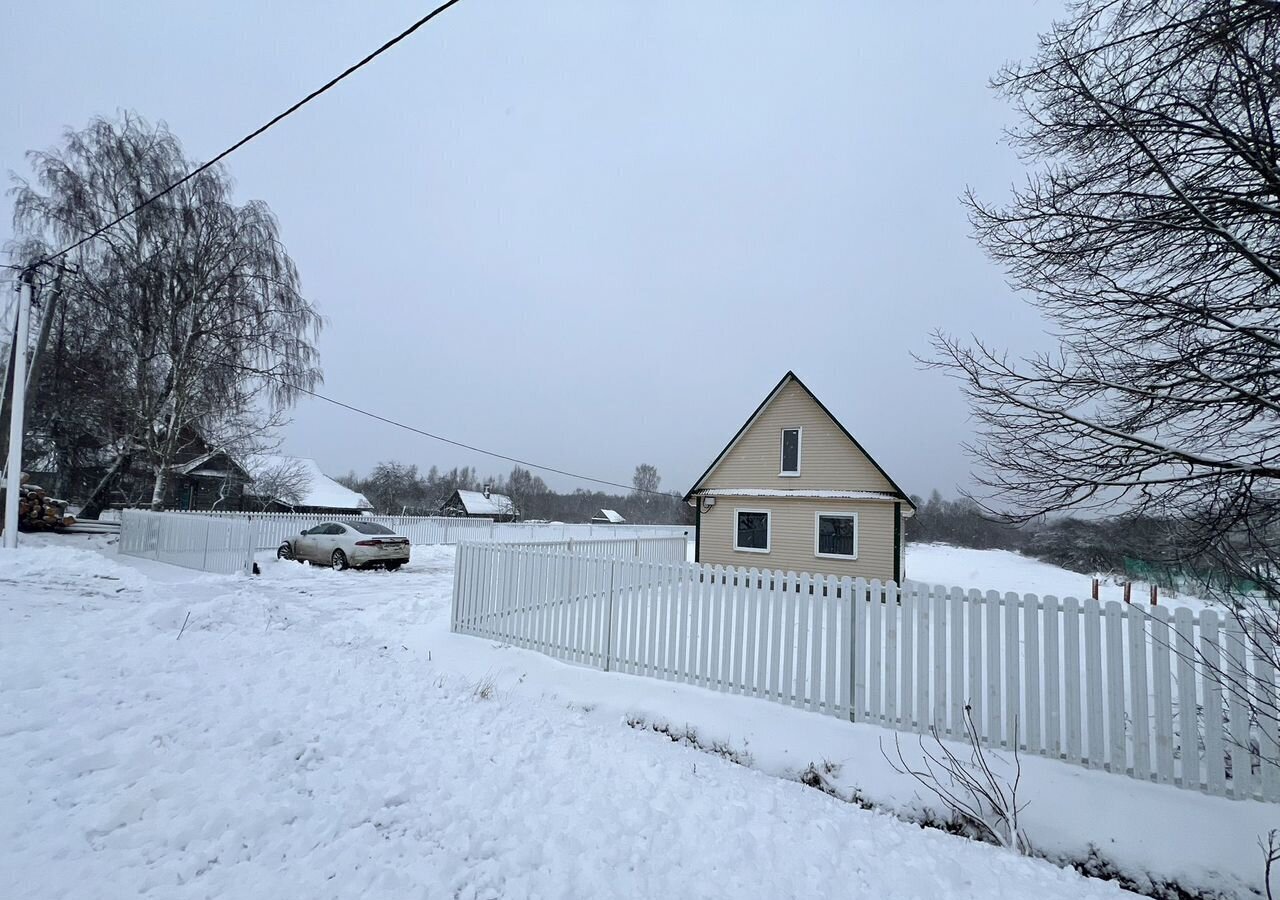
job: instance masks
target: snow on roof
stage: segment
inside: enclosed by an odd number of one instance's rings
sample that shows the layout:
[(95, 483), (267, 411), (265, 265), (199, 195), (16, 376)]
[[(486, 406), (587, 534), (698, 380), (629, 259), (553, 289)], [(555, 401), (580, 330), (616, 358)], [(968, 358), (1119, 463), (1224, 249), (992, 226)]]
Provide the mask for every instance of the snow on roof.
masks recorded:
[(286, 456), (265, 455), (255, 457), (251, 465), (251, 471), (259, 473), (275, 469), (285, 468), (307, 482), (300, 491), (302, 498), (294, 505), (306, 507), (371, 510), (373, 506), (364, 495), (346, 487), (324, 474), (315, 459)]
[(901, 502), (902, 498), (895, 494), (887, 492), (832, 490), (804, 490), (737, 488), (707, 489), (696, 492), (699, 496), (726, 497), (797, 498), (810, 499), (888, 500)]
[(598, 518), (602, 518), (613, 524), (625, 523), (625, 518), (620, 514), (614, 510), (610, 509), (600, 508)]
[[(222, 456), (239, 469), (239, 464), (224, 450), (213, 450), (184, 463), (174, 465), (170, 467), (173, 471), (188, 475), (196, 472), (213, 460)], [(228, 473), (224, 470), (205, 470), (201, 474), (220, 477), (225, 477)]]
[(491, 492), (487, 499), (481, 491), (458, 490), (457, 494), (468, 515), (515, 515), (515, 504), (508, 496)]

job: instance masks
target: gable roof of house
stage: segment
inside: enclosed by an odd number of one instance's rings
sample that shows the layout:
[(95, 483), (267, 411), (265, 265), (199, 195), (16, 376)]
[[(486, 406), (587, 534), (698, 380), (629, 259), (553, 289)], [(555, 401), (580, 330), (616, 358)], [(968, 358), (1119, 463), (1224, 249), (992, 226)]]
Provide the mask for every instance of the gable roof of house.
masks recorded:
[(514, 502), (506, 495), (491, 492), (487, 498), (481, 491), (460, 490), (454, 491), (467, 514), (480, 516), (493, 515), (515, 515), (516, 511)]
[(914, 511), (915, 506), (906, 493), (877, 462), (793, 371), (789, 370), (769, 393), (684, 496), (683, 500), (687, 502), (695, 493), (762, 413), (790, 382), (794, 382), (817, 406), (852, 444), (884, 478), (896, 493), (882, 495), (886, 499), (892, 498), (904, 501)]
[[(323, 473), (317, 461), (313, 459), (278, 455), (261, 455), (254, 458), (254, 469), (259, 472), (274, 469), (286, 469), (299, 480), (301, 499), (293, 506), (328, 509), (373, 510), (373, 505), (363, 494), (346, 487)], [(305, 478), (305, 487), (301, 487), (301, 483)]]
[[(227, 452), (223, 450), (216, 449), (193, 458), (184, 463), (174, 465), (169, 468), (178, 474), (189, 475), (198, 473), (207, 465), (220, 457), (224, 458), (227, 465), (234, 468), (243, 477), (248, 478), (249, 474), (245, 468)], [(225, 477), (227, 473), (225, 470), (212, 470), (204, 473), (213, 477)]]

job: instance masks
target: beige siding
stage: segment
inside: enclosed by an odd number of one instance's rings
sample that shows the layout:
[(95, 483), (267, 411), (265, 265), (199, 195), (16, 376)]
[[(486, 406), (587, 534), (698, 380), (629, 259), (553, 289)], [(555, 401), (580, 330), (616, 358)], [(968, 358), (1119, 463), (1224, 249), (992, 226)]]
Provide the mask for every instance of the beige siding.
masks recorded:
[[(790, 380), (702, 483), (701, 488), (729, 488), (894, 491), (893, 487), (864, 454), (860, 452), (805, 390)], [(783, 428), (802, 427), (800, 476), (781, 476), (781, 435)]]
[[(702, 514), (698, 533), (700, 562), (712, 565), (729, 565), (891, 580), (894, 576), (894, 503), (883, 501), (858, 501), (721, 497), (715, 506)], [(815, 514), (819, 512), (851, 512), (858, 513), (858, 559), (849, 561), (816, 556), (814, 552)], [(768, 510), (771, 514), (771, 547), (768, 553), (734, 551), (734, 509)]]

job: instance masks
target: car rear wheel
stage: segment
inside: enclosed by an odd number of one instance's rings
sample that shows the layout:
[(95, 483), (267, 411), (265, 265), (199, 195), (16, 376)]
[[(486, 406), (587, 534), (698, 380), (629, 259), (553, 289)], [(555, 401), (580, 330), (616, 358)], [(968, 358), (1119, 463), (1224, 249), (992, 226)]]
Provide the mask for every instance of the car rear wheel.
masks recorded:
[(396, 571), (401, 567), (402, 563), (400, 562), (394, 562), (390, 563), (387, 563), (385, 567), (388, 571)]
[(340, 549), (333, 552), (331, 559), (333, 569), (341, 571), (347, 569), (349, 565), (348, 560), (345, 553)]
[(287, 542), (281, 544), (277, 551), (277, 558), (283, 560), (291, 560), (295, 559), (293, 549), (289, 543)]

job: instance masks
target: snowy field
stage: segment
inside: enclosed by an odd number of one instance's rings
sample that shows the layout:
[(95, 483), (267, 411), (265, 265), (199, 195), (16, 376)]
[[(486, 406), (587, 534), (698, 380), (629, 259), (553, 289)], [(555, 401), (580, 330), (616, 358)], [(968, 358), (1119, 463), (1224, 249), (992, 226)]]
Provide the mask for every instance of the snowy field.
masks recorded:
[[(568, 666), (538, 655), (447, 632), (453, 550), (421, 546), (401, 573), (342, 573), (264, 559), (261, 578), (206, 575), (116, 555), (101, 539), (27, 539), (0, 576), (0, 866), (3, 898), (114, 897), (815, 897), (1116, 897), (1116, 885), (857, 808), (794, 781), (807, 764), (831, 762), (834, 787), (904, 811), (920, 803), (913, 784), (892, 772), (879, 751), (891, 732), (697, 688)], [(1146, 872), (1232, 893), (1259, 884), (1255, 836), (1280, 823), (1276, 807), (1217, 799), (1033, 758), (1023, 760), (1030, 839), (1048, 855), (1084, 855), (1091, 843), (1136, 879)], [(659, 724), (732, 749), (746, 766), (672, 742), (626, 720)], [(921, 548), (911, 547), (911, 577), (966, 584), (965, 572), (929, 574)], [(982, 579), (978, 586), (1034, 590)]]
[[(977, 550), (940, 544), (909, 544), (907, 550), (907, 577), (911, 580), (954, 587), (1055, 596), (1059, 598), (1072, 597), (1083, 600), (1091, 596), (1091, 577), (1013, 552), (1002, 550)], [(1162, 588), (1158, 601), (1160, 605), (1198, 609), (1208, 605), (1201, 598), (1184, 594), (1169, 594)], [(1123, 586), (1113, 579), (1104, 578), (1100, 590), (1100, 601), (1123, 600)], [(1145, 604), (1149, 598), (1149, 584), (1135, 581), (1132, 588), (1131, 600)]]

